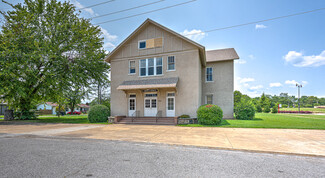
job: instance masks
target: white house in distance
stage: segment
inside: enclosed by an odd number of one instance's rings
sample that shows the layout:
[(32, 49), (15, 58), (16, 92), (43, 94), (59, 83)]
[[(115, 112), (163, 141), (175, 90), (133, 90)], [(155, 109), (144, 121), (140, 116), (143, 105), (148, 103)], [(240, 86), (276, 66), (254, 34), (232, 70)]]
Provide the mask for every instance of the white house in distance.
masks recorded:
[(46, 102), (42, 104), (39, 104), (37, 107), (38, 112), (39, 111), (42, 110), (43, 112), (43, 114), (51, 114), (56, 115), (56, 106), (58, 106), (58, 104), (50, 102)]
[[(56, 103), (50, 102), (46, 102), (41, 104), (40, 103), (37, 107), (37, 110), (42, 112), (40, 113), (42, 114), (51, 114), (56, 115), (56, 107), (59, 105)], [(90, 106), (86, 104), (77, 104), (75, 110), (73, 111), (82, 112), (87, 112), (89, 110)], [(66, 113), (69, 112), (71, 112), (70, 108), (66, 108)]]

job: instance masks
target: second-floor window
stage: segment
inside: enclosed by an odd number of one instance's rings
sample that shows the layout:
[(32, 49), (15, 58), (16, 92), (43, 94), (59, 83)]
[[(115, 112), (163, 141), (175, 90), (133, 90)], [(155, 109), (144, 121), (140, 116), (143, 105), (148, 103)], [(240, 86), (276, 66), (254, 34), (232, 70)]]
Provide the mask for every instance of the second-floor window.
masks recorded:
[(167, 70), (171, 70), (169, 71), (175, 70), (175, 56), (168, 56), (168, 61), (167, 61), (168, 63), (167, 68), (168, 66)]
[(212, 67), (207, 67), (206, 70), (206, 81), (209, 82), (209, 81), (213, 81), (212, 75), (213, 69), (212, 71)]
[(162, 58), (160, 57), (156, 58), (154, 58), (144, 59), (140, 60), (139, 69), (140, 67), (140, 76), (147, 76), (162, 75)]
[(135, 65), (135, 61), (129, 61), (129, 74), (135, 74), (136, 72)]

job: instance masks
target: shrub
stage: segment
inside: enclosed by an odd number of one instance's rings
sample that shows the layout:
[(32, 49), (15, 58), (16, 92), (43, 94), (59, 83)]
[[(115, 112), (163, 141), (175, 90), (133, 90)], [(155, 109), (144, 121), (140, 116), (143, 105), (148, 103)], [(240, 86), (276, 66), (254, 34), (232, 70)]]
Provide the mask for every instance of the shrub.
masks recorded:
[(272, 111), (270, 112), (274, 113), (278, 113), (278, 107), (276, 105), (272, 107)]
[(264, 113), (269, 113), (271, 111), (270, 106), (271, 105), (265, 105), (265, 106), (263, 110)]
[(256, 112), (262, 112), (262, 108), (260, 104), (259, 103), (256, 107)]
[(235, 117), (236, 119), (245, 120), (250, 120), (254, 119), (255, 115), (255, 109), (254, 104), (250, 101), (242, 101), (236, 105), (235, 110)]
[(206, 104), (208, 105), (203, 105), (198, 108), (197, 112), (197, 116), (198, 122), (199, 124), (208, 125), (216, 125), (220, 124), (223, 117), (223, 112), (219, 106), (210, 104)]
[(36, 116), (35, 110), (31, 110), (27, 111), (18, 111), (14, 112), (14, 118), (20, 120), (30, 120), (37, 119), (37, 114)]
[(95, 105), (91, 107), (88, 113), (88, 118), (89, 122), (93, 123), (100, 122), (105, 122), (107, 121), (110, 114), (109, 109), (109, 108), (103, 105)]
[(288, 108), (288, 105), (286, 104), (282, 104), (282, 108)]
[(185, 114), (184, 114), (180, 116), (178, 117), (180, 118), (190, 118), (190, 116)]

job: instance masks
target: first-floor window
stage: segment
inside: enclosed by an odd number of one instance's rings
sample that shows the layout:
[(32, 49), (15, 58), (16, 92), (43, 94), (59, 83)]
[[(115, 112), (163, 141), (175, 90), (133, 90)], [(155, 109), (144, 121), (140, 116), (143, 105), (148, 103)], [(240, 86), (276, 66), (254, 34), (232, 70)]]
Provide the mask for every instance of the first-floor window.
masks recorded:
[(213, 95), (206, 95), (206, 104), (213, 104)]
[(206, 70), (206, 81), (213, 81), (212, 74), (212, 67), (207, 67)]

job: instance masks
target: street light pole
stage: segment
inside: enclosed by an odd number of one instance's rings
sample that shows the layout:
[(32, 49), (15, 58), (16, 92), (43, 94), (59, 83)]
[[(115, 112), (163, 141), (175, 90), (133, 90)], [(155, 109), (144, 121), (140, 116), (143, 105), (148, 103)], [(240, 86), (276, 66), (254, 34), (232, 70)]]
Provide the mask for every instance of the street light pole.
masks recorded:
[(300, 114), (300, 88), (302, 88), (302, 85), (297, 83), (296, 84), (297, 88), (298, 86), (298, 111)]

